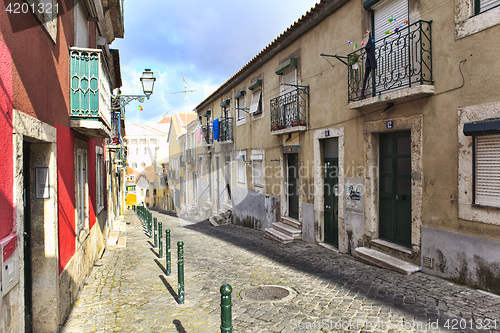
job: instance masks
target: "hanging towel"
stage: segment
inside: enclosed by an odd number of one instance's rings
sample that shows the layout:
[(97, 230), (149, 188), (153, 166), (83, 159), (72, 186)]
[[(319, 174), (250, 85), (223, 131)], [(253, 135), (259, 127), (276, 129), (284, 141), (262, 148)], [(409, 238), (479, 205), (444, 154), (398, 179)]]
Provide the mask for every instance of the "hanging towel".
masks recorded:
[(197, 142), (200, 143), (201, 141), (201, 127), (198, 127), (197, 130)]
[(213, 136), (214, 140), (219, 140), (219, 118), (216, 118), (213, 122)]

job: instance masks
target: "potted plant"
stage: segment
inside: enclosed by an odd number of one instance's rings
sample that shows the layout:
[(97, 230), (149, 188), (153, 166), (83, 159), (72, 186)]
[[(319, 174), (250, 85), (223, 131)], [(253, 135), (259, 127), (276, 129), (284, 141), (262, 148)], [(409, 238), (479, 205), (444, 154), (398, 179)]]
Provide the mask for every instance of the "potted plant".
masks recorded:
[(353, 53), (348, 56), (348, 65), (352, 67), (354, 69), (358, 69), (358, 64), (360, 60), (360, 54), (358, 53)]

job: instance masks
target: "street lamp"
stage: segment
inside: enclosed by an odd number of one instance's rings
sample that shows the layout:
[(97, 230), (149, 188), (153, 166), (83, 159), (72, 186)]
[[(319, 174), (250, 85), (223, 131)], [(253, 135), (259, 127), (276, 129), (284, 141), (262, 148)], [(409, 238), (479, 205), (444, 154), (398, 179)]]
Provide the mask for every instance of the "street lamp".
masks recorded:
[(144, 99), (149, 99), (151, 94), (153, 93), (154, 85), (156, 79), (153, 72), (149, 69), (145, 69), (140, 79), (142, 86), (144, 95), (125, 95), (119, 94), (115, 95), (111, 95), (113, 102), (112, 110), (117, 110), (121, 109), (134, 100), (138, 100), (141, 104), (146, 100)]

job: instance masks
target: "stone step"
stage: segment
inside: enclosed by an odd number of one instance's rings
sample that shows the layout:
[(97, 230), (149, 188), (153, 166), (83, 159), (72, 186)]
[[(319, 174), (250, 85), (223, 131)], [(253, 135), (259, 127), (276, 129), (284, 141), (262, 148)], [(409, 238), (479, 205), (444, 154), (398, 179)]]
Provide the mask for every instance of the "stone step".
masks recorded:
[(285, 224), (287, 224), (295, 228), (300, 230), (302, 229), (301, 224), (301, 222), (293, 218), (286, 216), (281, 216), (281, 222)]
[(415, 265), (391, 256), (385, 253), (368, 248), (364, 247), (359, 247), (354, 250), (358, 256), (358, 257), (366, 261), (375, 265), (395, 271), (404, 274), (410, 274), (415, 272), (420, 271), (420, 267)]
[(284, 244), (290, 243), (294, 241), (294, 238), (273, 228), (266, 228), (265, 231), (265, 235), (271, 238)]
[(125, 236), (123, 236), (118, 238), (118, 241), (116, 245), (118, 248), (122, 248), (126, 247), (127, 241), (127, 237)]
[(109, 232), (108, 239), (108, 245), (112, 246), (116, 246), (118, 241), (119, 235), (120, 232), (117, 230), (112, 230)]
[(281, 232), (290, 236), (295, 239), (296, 238), (300, 237), (301, 233), (301, 230), (298, 229), (287, 224), (280, 222), (274, 222), (272, 225), (274, 229), (275, 229)]

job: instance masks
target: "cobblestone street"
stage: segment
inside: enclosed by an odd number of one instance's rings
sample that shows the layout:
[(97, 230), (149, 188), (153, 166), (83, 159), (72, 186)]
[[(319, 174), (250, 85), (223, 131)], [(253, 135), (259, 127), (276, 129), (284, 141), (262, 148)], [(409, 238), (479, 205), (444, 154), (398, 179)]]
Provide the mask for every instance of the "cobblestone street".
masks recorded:
[[(300, 242), (284, 245), (266, 238), (262, 232), (231, 225), (213, 227), (207, 222), (193, 223), (177, 218), (153, 212), (165, 229), (171, 229), (172, 259), (172, 275), (166, 277), (165, 258), (158, 258), (152, 238), (148, 238), (137, 216), (132, 211), (125, 214), (127, 243), (126, 247), (108, 249), (93, 269), (64, 327), (61, 332), (220, 332), (220, 286), (227, 283), (232, 286), (233, 332), (320, 332), (324, 331), (375, 332), (465, 331), (500, 332), (500, 297), (495, 295), (453, 284), (447, 281), (420, 273), (407, 276), (359, 262), (354, 258), (316, 245)], [(241, 298), (240, 293), (246, 288), (261, 285), (287, 286), (293, 292), (282, 301), (253, 301)], [(185, 283), (185, 305), (177, 305), (177, 241), (184, 241)]]

